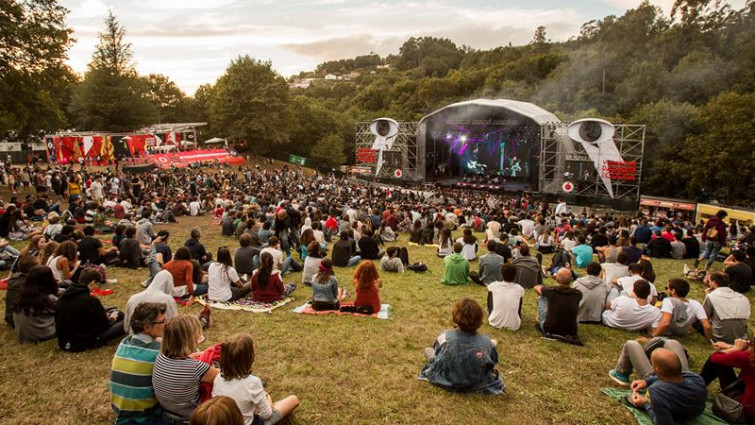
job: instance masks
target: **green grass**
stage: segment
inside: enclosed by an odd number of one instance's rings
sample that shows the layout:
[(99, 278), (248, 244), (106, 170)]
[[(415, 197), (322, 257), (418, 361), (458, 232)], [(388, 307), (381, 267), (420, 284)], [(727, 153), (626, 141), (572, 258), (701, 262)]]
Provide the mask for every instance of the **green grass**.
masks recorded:
[[(410, 247), (410, 261), (424, 260), (430, 269), (428, 273), (383, 274), (381, 299), (392, 306), (390, 321), (332, 315), (322, 316), (297, 315), (289, 310), (307, 300), (311, 290), (300, 286), (293, 294), (297, 301), (270, 314), (213, 311), (214, 326), (207, 330), (204, 348), (240, 331), (253, 335), (257, 350), (255, 373), (267, 381), (267, 390), (275, 399), (296, 393), (303, 401), (292, 422), (296, 424), (502, 424), (576, 424), (635, 423), (628, 411), (600, 393), (600, 388), (613, 385), (606, 373), (615, 363), (623, 342), (640, 335), (593, 325), (580, 326), (580, 336), (587, 346), (578, 347), (542, 339), (535, 329), (536, 295), (529, 289), (525, 295), (522, 327), (518, 332), (499, 331), (485, 324), (480, 331), (498, 340), (499, 366), (508, 388), (504, 396), (464, 395), (451, 393), (415, 379), (424, 362), (421, 349), (431, 344), (439, 332), (452, 326), (449, 313), (454, 302), (463, 297), (472, 297), (484, 305), (487, 290), (479, 286), (446, 287), (439, 283), (444, 268), (431, 247)], [(20, 346), (13, 331), (3, 324), (0, 328), (0, 383), (0, 423), (17, 424), (106, 424), (114, 419), (109, 405), (108, 374), (116, 343), (97, 350), (79, 354), (62, 353), (55, 341)], [(218, 236), (221, 228), (210, 225), (210, 218), (181, 218), (179, 224), (155, 227), (170, 229), (173, 251), (185, 241), (192, 226), (203, 226), (204, 244), (214, 253), (219, 245), (237, 246), (234, 239)], [(138, 283), (148, 274), (146, 269), (138, 271), (110, 268), (107, 277), (119, 279), (115, 294), (101, 298), (104, 304), (123, 308), (129, 296), (142, 290)], [(691, 369), (698, 372), (711, 350), (700, 335), (680, 338), (691, 354)], [(680, 277), (683, 261), (655, 260), (658, 288), (662, 289), (670, 277)], [(350, 285), (352, 269), (337, 269), (336, 273), (342, 285)], [(699, 284), (693, 283), (692, 297), (702, 301), (704, 294)], [(199, 306), (180, 307), (182, 313), (198, 313)], [(300, 282), (300, 273), (287, 275), (285, 281)]]

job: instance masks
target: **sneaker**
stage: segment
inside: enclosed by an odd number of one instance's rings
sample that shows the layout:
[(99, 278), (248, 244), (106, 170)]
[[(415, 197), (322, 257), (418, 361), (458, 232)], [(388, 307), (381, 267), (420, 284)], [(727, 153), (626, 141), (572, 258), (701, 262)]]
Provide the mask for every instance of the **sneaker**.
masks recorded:
[(118, 280), (116, 279), (108, 279), (107, 278), (106, 283), (111, 284), (117, 284), (118, 282)]
[(686, 263), (685, 263), (683, 267), (683, 274), (685, 277), (689, 275), (690, 271), (691, 271)]
[(209, 304), (206, 304), (199, 314), (199, 320), (202, 325), (203, 329), (204, 328), (210, 327), (212, 323), (211, 314), (211, 308)]
[(625, 374), (623, 374), (619, 372), (614, 369), (611, 369), (608, 373), (609, 377), (615, 382), (621, 386), (629, 386), (631, 382), (629, 376)]

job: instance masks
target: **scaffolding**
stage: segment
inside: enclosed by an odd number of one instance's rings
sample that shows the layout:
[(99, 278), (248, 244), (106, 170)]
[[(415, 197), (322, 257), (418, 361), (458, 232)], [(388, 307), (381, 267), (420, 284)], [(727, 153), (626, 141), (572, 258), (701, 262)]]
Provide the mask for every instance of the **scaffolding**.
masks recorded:
[[(357, 122), (355, 133), (357, 158), (356, 159), (356, 168), (366, 171), (369, 169), (369, 173), (372, 177), (380, 179), (392, 179), (399, 178), (406, 181), (417, 182), (424, 180), (424, 154), (425, 149), (424, 142), (418, 143), (417, 131), (418, 127), (418, 122), (399, 122), (397, 135), (390, 151), (398, 152), (401, 158), (400, 177), (396, 176), (396, 168), (383, 166), (379, 174), (375, 175), (377, 164), (370, 155), (359, 155), (366, 150), (371, 151), (376, 136), (370, 130), (370, 122)], [(368, 174), (363, 171), (356, 174)]]
[[(612, 199), (639, 202), (646, 126), (640, 125), (618, 124), (614, 125), (615, 129), (614, 141), (624, 162), (635, 164), (636, 168), (633, 173), (633, 179), (612, 179), (611, 184), (613, 191), (613, 198), (600, 177), (600, 170), (591, 175), (591, 179), (579, 179), (574, 189), (569, 195), (581, 197), (590, 197), (600, 199)], [(562, 186), (567, 180), (565, 174), (568, 162), (592, 163), (592, 161), (579, 143), (574, 143), (567, 134), (568, 123), (544, 124), (541, 129), (541, 142), (539, 188), (541, 193), (558, 194), (567, 195)]]

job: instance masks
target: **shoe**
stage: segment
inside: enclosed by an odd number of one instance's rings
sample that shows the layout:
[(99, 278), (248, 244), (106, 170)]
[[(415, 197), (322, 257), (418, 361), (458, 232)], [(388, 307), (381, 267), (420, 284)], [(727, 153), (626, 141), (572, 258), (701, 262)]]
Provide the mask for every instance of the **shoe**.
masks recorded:
[(629, 386), (631, 381), (630, 380), (629, 376), (621, 373), (615, 370), (616, 369), (611, 369), (608, 373), (609, 377), (615, 382), (621, 386)]
[(698, 260), (695, 260), (694, 264), (694, 268), (697, 269), (699, 265), (700, 259), (696, 259)]
[(690, 270), (687, 264), (685, 263), (683, 267), (683, 274), (685, 277), (689, 275), (690, 271)]
[(200, 311), (199, 315), (199, 319), (202, 326), (204, 328), (210, 327), (212, 323), (211, 314), (211, 308), (208, 304), (204, 306), (204, 308)]
[(117, 284), (118, 282), (118, 280), (116, 279), (108, 279), (107, 278), (106, 283), (111, 284)]
[(149, 285), (149, 279), (143, 281), (139, 284), (144, 288), (147, 288)]

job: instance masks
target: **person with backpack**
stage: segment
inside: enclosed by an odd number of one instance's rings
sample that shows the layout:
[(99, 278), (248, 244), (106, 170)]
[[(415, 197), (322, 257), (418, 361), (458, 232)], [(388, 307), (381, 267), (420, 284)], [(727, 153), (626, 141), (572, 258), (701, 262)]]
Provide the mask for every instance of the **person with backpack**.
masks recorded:
[(696, 269), (700, 262), (707, 259), (705, 270), (707, 271), (715, 261), (718, 254), (726, 243), (726, 235), (727, 237), (726, 225), (723, 220), (729, 214), (724, 210), (719, 210), (716, 215), (708, 220), (703, 228), (702, 237), (702, 241), (704, 245), (704, 251), (694, 263)]

